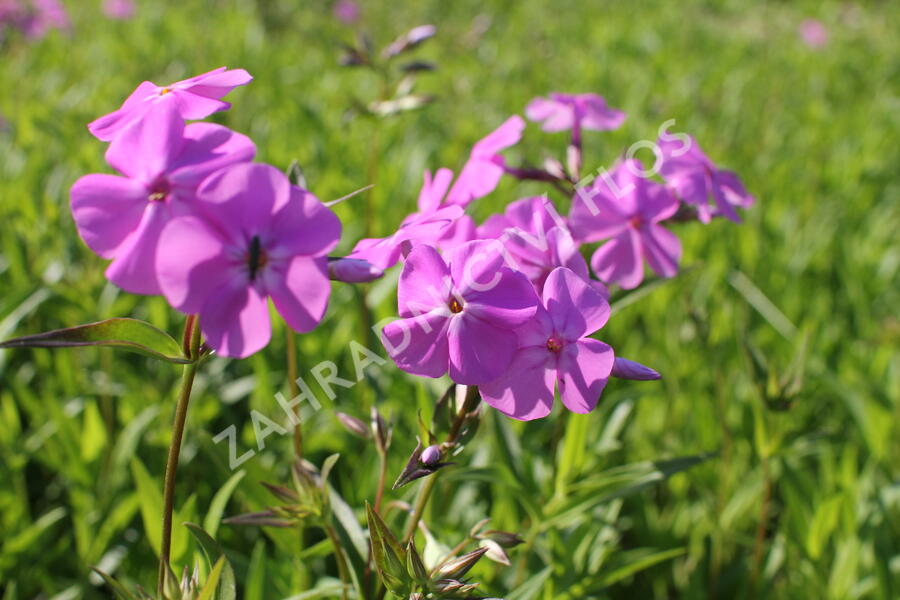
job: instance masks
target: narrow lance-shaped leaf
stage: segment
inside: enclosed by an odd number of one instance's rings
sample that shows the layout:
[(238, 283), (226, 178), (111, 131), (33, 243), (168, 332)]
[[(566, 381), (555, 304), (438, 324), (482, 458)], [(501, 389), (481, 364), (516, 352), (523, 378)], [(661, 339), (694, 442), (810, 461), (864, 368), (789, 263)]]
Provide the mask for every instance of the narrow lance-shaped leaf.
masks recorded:
[(94, 323), (27, 336), (16, 338), (0, 343), (0, 349), (25, 348), (40, 348), (106, 346), (134, 352), (160, 360), (180, 364), (189, 364), (191, 360), (183, 356), (181, 346), (167, 333), (143, 321), (129, 318), (116, 318)]

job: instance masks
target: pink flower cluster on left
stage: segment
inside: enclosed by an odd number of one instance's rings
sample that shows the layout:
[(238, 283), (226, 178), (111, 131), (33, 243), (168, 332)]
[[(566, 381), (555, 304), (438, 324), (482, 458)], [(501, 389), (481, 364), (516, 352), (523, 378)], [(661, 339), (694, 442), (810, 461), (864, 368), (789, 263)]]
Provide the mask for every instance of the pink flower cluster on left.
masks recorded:
[(71, 208), (80, 236), (95, 253), (112, 261), (106, 272), (108, 279), (126, 291), (139, 294), (163, 294), (172, 306), (187, 314), (199, 314), (200, 328), (208, 345), (224, 356), (245, 357), (266, 346), (270, 338), (268, 297), (291, 328), (299, 332), (310, 332), (323, 318), (330, 293), (328, 253), (338, 244), (342, 225), (336, 216), (310, 192), (293, 185), (285, 174), (269, 165), (252, 162), (256, 149), (250, 138), (215, 123), (187, 123), (231, 107), (221, 99), (235, 88), (253, 80), (245, 70), (221, 68), (163, 87), (145, 80), (125, 101), (119, 109), (92, 122), (87, 128), (100, 140), (109, 142), (105, 159), (118, 174), (89, 174), (77, 180), (71, 190)]

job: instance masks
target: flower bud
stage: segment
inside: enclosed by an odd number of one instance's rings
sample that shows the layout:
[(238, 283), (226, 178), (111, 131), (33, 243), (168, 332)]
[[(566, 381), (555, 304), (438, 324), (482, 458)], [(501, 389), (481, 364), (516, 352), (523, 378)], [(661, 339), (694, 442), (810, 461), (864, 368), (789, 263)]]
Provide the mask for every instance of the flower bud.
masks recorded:
[(337, 412), (336, 415), (339, 421), (348, 431), (357, 436), (364, 439), (369, 439), (371, 436), (371, 432), (365, 423), (361, 420), (348, 414), (341, 412)]
[(661, 378), (660, 374), (654, 370), (639, 363), (619, 357), (615, 357), (611, 376), (624, 379), (647, 381), (645, 380), (656, 380)]
[(377, 450), (382, 454), (387, 451), (390, 445), (392, 432), (382, 417), (374, 406), (371, 408), (371, 427)]
[(434, 36), (436, 32), (436, 27), (431, 24), (418, 26), (414, 28), (398, 38), (383, 50), (383, 54), (385, 58), (391, 58), (397, 55), (412, 49), (428, 39)]
[(492, 540), (505, 548), (511, 548), (523, 543), (525, 542), (518, 534), (502, 531), (491, 530), (478, 537)]
[(479, 549), (468, 553), (464, 555), (451, 560), (442, 565), (437, 573), (440, 577), (450, 579), (458, 579), (463, 577), (481, 558), (489, 550), (486, 548), (479, 548)]
[(373, 281), (383, 276), (383, 270), (362, 259), (329, 257), (328, 262), (329, 279), (349, 283), (363, 283)]
[(506, 566), (511, 565), (509, 557), (502, 547), (496, 541), (489, 539), (484, 539), (480, 541), (480, 546), (487, 549), (486, 555), (488, 559)]
[(423, 464), (427, 466), (432, 466), (438, 463), (441, 458), (441, 451), (439, 445), (431, 445), (423, 450), (420, 459)]

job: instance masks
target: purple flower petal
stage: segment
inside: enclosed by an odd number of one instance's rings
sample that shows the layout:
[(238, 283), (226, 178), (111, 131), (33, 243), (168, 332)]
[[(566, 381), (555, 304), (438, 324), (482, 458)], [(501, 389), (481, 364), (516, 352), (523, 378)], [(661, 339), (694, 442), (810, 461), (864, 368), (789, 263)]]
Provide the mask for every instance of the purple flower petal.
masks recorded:
[(500, 281), (502, 276), (499, 271), (505, 264), (505, 250), (500, 242), (496, 240), (479, 240), (465, 243), (451, 250), (448, 254), (448, 260), (453, 281), (456, 288), (464, 297), (470, 291), (486, 291), (494, 288)]
[(589, 285), (589, 283), (567, 268), (559, 267), (548, 276), (543, 292), (543, 302), (552, 319), (558, 333), (570, 342), (574, 342), (602, 328), (608, 320), (610, 313), (609, 303)]
[(199, 313), (214, 292), (230, 282), (238, 279), (241, 273), (240, 266), (226, 254), (226, 243), (218, 232), (204, 220), (193, 216), (183, 216), (171, 220), (160, 233), (156, 262), (157, 274), (161, 290), (170, 304), (177, 309), (187, 314)]
[(464, 301), (463, 312), (502, 329), (513, 329), (526, 323), (533, 317), (537, 309), (538, 299), (532, 283), (521, 273), (505, 267), (496, 272), (499, 277), (495, 285), (488, 289), (480, 290), (471, 288), (462, 294)]
[(312, 258), (305, 256), (295, 256), (285, 265), (273, 266), (271, 271), (267, 272), (264, 280), (265, 290), (271, 297), (278, 311), (290, 327), (299, 333), (306, 333), (314, 329), (322, 319), (326, 311), (330, 294), (330, 282), (328, 277), (327, 258)]
[(450, 319), (447, 337), (449, 344), (449, 372), (451, 380), (461, 385), (478, 385), (497, 379), (509, 366), (517, 347), (517, 337), (514, 332), (500, 328), (476, 318), (464, 315), (458, 315)]
[(398, 309), (401, 317), (411, 317), (429, 312), (436, 308), (443, 310), (449, 315), (448, 303), (451, 299), (450, 270), (442, 258), (432, 246), (422, 245), (413, 249), (408, 256), (403, 268), (398, 285)]
[(335, 214), (310, 193), (297, 187), (291, 187), (291, 201), (279, 209), (273, 219), (270, 234), (279, 241), (269, 249), (272, 255), (283, 253), (293, 255), (324, 256), (337, 245), (341, 234), (341, 223)]
[(640, 250), (641, 246), (641, 239), (637, 232), (629, 228), (613, 239), (599, 247), (592, 256), (591, 267), (601, 280), (611, 283), (617, 283), (624, 289), (632, 289), (638, 286), (643, 278), (643, 268)]
[(148, 191), (144, 185), (137, 181), (112, 175), (92, 174), (81, 177), (71, 188), (71, 208), (79, 234), (88, 246), (103, 258), (112, 258), (129, 237), (137, 228), (148, 205)]
[(479, 386), (481, 394), (486, 403), (508, 416), (520, 420), (531, 420), (545, 417), (551, 412), (557, 376), (555, 366), (546, 348), (538, 347), (520, 348), (516, 354), (509, 369), (497, 379)]
[(118, 248), (114, 259), (107, 269), (105, 274), (110, 281), (124, 290), (136, 294), (154, 295), (162, 293), (157, 277), (156, 258), (159, 237), (163, 227), (169, 219), (168, 208), (160, 203), (151, 203), (144, 212), (140, 224), (124, 245)]
[(207, 343), (222, 355), (237, 358), (244, 358), (260, 350), (268, 344), (271, 334), (268, 306), (266, 299), (254, 287), (241, 285), (236, 282), (228, 282), (211, 295), (200, 312), (200, 326)]
[(382, 340), (391, 357), (400, 369), (412, 374), (435, 378), (447, 373), (449, 356), (447, 332), (449, 321), (448, 314), (441, 311), (434, 311), (414, 317), (395, 321), (382, 328)]
[(290, 182), (282, 172), (270, 165), (254, 163), (241, 163), (219, 171), (207, 178), (197, 191), (199, 209), (226, 232), (226, 238), (235, 240), (242, 239), (248, 240), (259, 232), (268, 230), (273, 221), (273, 215), (276, 210), (288, 203), (292, 195)]
[(172, 173), (169, 179), (179, 185), (196, 189), (207, 176), (218, 170), (236, 163), (252, 161), (257, 148), (249, 138), (220, 125), (209, 123), (193, 123), (184, 128), (184, 142), (180, 152), (171, 167)]
[(142, 119), (133, 123), (120, 132), (110, 145), (106, 153), (106, 161), (122, 174), (149, 184), (168, 170), (180, 152), (183, 144), (184, 123), (175, 106), (169, 102), (156, 103)]
[(678, 237), (660, 225), (649, 224), (641, 232), (641, 239), (643, 254), (651, 268), (659, 275), (663, 277), (671, 277), (677, 274), (678, 266), (681, 254), (681, 245)]
[(560, 396), (565, 406), (570, 410), (577, 413), (587, 413), (595, 408), (612, 370), (614, 362), (614, 352), (608, 345), (597, 340), (586, 338), (574, 344), (568, 344), (560, 355), (559, 368), (559, 378)]

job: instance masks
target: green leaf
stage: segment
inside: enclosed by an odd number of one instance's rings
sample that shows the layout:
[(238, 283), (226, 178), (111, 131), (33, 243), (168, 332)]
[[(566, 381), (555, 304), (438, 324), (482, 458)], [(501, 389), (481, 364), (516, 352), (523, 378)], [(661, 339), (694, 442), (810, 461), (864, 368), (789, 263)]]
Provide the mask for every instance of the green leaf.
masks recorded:
[(548, 565), (541, 571), (534, 575), (517, 588), (511, 593), (506, 596), (506, 600), (532, 600), (536, 598), (540, 592), (545, 582), (552, 573), (553, 567)]
[(648, 554), (634, 560), (626, 560), (625, 564), (604, 573), (599, 582), (601, 587), (606, 587), (633, 575), (638, 572), (646, 569), (661, 562), (683, 555), (688, 550), (685, 548), (677, 548)]
[(92, 568), (93, 571), (98, 574), (113, 591), (116, 597), (120, 600), (136, 600), (136, 596), (135, 596), (114, 579), (110, 576), (96, 568)]
[[(244, 595), (244, 600), (264, 600), (267, 581), (266, 580), (266, 563), (265, 540), (259, 539), (254, 547), (250, 557), (245, 584)], [(326, 537), (324, 543), (330, 543)]]
[(235, 600), (236, 596), (236, 582), (233, 570), (221, 546), (205, 531), (200, 526), (193, 523), (188, 522), (183, 524), (186, 526), (200, 545), (210, 564), (222, 564), (219, 589), (216, 595), (217, 600)]
[(406, 570), (405, 564), (405, 553), (392, 533), (367, 501), (366, 506), (367, 518), (371, 541), (373, 558), (378, 572), (386, 588), (396, 595), (402, 597), (412, 582)]
[(0, 349), (25, 348), (31, 347), (42, 348), (100, 346), (107, 346), (138, 353), (160, 360), (180, 364), (189, 364), (191, 361), (183, 356), (182, 348), (176, 340), (163, 331), (143, 321), (129, 318), (116, 318), (80, 326), (16, 338), (0, 343)]
[(215, 537), (228, 501), (237, 485), (246, 473), (243, 469), (233, 474), (219, 490), (216, 494), (211, 502), (210, 507), (203, 521), (203, 529), (209, 533), (210, 537)]
[(210, 600), (217, 599), (221, 597), (216, 593), (218, 588), (219, 581), (226, 563), (224, 556), (216, 562), (208, 578), (199, 595), (198, 600)]

